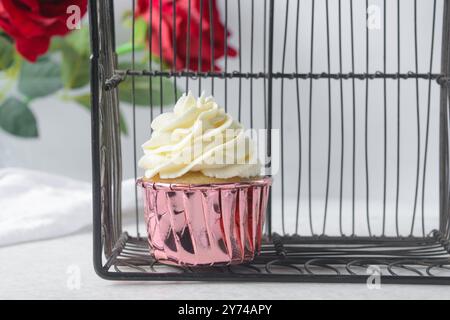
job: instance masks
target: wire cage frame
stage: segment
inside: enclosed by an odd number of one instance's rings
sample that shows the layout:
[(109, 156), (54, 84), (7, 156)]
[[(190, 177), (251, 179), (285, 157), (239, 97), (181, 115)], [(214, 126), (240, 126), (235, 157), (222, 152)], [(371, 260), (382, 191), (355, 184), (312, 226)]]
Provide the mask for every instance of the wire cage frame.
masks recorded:
[[(231, 27), (236, 36), (232, 45), (225, 34), (225, 47), (233, 45), (239, 54), (236, 58), (222, 57), (220, 72), (214, 68), (214, 48), (211, 48), (211, 68), (207, 71), (194, 71), (189, 68), (189, 57), (184, 69), (162, 69), (162, 57), (157, 68), (149, 59), (147, 69), (136, 69), (134, 15), (132, 19), (132, 68), (125, 70), (120, 68), (116, 48), (113, 0), (89, 0), (89, 12), (92, 55), (91, 59), (94, 264), (96, 272), (103, 278), (113, 280), (257, 281), (298, 282), (366, 282), (374, 273), (380, 275), (382, 283), (423, 284), (450, 284), (449, 142), (450, 4), (448, 0), (419, 1), (413, 0), (379, 1), (380, 7), (372, 7), (368, 0), (284, 0), (254, 0), (247, 2), (249, 28), (243, 32), (243, 0), (222, 0), (225, 33)], [(280, 128), (280, 166), (269, 203), (262, 252), (252, 263), (236, 266), (200, 268), (167, 266), (158, 263), (150, 255), (146, 236), (139, 233), (141, 216), (136, 189), (136, 230), (125, 230), (121, 208), (121, 182), (127, 164), (137, 179), (137, 143), (135, 82), (137, 77), (149, 78), (149, 92), (154, 80), (172, 79), (177, 97), (177, 84), (199, 92), (206, 88), (213, 93), (220, 85), (224, 90), (220, 99), (226, 110), (251, 127)], [(131, 78), (133, 122), (133, 163), (124, 164), (120, 133), (119, 100), (122, 83)], [(374, 37), (368, 25), (372, 8), (379, 14), (378, 34)], [(164, 111), (163, 103), (155, 107), (149, 98), (150, 119)], [(266, 157), (272, 160), (275, 144), (269, 136)], [(200, 12), (212, 8), (211, 0), (200, 0)], [(158, 16), (161, 31), (161, 14), (157, 16), (149, 5), (149, 17)], [(415, 147), (405, 147), (405, 134)], [(136, 11), (136, 0), (130, 0), (130, 10)], [(292, 135), (297, 136), (295, 147), (284, 146), (292, 143)], [(401, 201), (406, 193), (408, 198), (405, 210)], [(189, 32), (185, 31), (187, 49), (190, 42)], [(370, 118), (379, 116), (379, 121), (371, 125)], [(317, 149), (316, 141), (323, 143), (322, 151)], [(215, 30), (211, 27), (210, 35), (212, 43)], [(434, 216), (425, 213), (429, 205)], [(149, 29), (149, 47), (153, 35)], [(324, 38), (318, 46), (318, 35)], [(171, 35), (176, 39), (176, 27)], [(373, 205), (377, 198), (381, 206)], [(405, 19), (411, 24), (404, 28)], [(377, 68), (370, 61), (378, 61)]]

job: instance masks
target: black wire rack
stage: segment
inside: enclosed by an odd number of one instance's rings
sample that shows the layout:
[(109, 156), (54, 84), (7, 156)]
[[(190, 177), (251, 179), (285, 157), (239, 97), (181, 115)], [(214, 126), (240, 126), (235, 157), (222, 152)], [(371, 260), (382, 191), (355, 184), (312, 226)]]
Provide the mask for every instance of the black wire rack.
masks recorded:
[[(184, 69), (165, 69), (161, 51), (157, 67), (148, 56), (148, 69), (136, 69), (135, 32), (136, 17), (132, 18), (132, 40), (131, 69), (120, 69), (117, 53), (113, 0), (90, 0), (89, 5), (92, 54), (91, 75), (92, 97), (92, 133), (94, 224), (94, 266), (100, 277), (115, 280), (170, 280), (328, 282), (367, 282), (375, 269), (383, 283), (426, 284), (450, 284), (449, 140), (450, 4), (448, 0), (399, 0), (395, 1), (339, 0), (283, 0), (219, 0), (225, 32), (231, 29), (232, 37), (224, 36), (225, 53), (229, 45), (237, 49), (237, 57), (226, 56), (216, 62), (212, 45), (210, 70), (205, 70), (198, 59), (199, 72), (191, 70), (189, 52)], [(157, 263), (149, 253), (147, 238), (139, 233), (142, 218), (136, 189), (136, 231), (125, 230), (121, 208), (121, 186), (123, 171), (131, 172), (138, 178), (137, 159), (139, 155), (137, 137), (136, 78), (149, 78), (149, 93), (155, 80), (172, 79), (174, 98), (178, 95), (177, 88), (213, 93), (227, 111), (251, 128), (279, 129), (279, 140), (269, 137), (267, 155), (273, 165), (277, 151), (281, 154), (270, 202), (262, 252), (251, 264), (203, 268), (174, 267)], [(120, 136), (119, 98), (123, 82), (132, 82), (133, 163), (124, 163)], [(161, 88), (160, 106), (149, 100), (149, 121), (165, 110)], [(174, 30), (172, 34), (174, 41), (179, 34), (186, 34), (186, 52), (190, 51), (190, 30)], [(158, 5), (171, 3), (174, 12), (179, 3), (187, 4), (190, 19), (191, 1), (160, 1)], [(207, 10), (212, 18), (212, 0), (200, 0), (200, 11)], [(161, 16), (149, 5), (149, 18), (159, 17), (159, 31), (162, 25)], [(152, 51), (152, 32), (150, 28), (148, 53)], [(209, 35), (212, 44), (216, 30), (211, 27)], [(136, 1), (130, 1), (130, 10), (136, 11)], [(177, 65), (175, 53), (171, 65)]]

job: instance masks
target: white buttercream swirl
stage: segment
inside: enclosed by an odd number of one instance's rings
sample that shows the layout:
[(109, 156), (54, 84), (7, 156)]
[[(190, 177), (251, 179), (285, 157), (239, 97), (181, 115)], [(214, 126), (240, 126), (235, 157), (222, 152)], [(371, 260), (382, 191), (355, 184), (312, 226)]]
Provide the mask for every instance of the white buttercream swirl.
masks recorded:
[(172, 112), (164, 113), (155, 118), (151, 125), (153, 132), (150, 140), (142, 145), (144, 155), (139, 162), (139, 166), (145, 170), (145, 178), (151, 178), (159, 174), (160, 178), (165, 179), (177, 178), (191, 171), (199, 171), (206, 176), (217, 178), (246, 177), (259, 176), (261, 167), (257, 159), (254, 143), (245, 133), (241, 124), (236, 121), (219, 106), (212, 97), (205, 97), (203, 93), (197, 100), (190, 92), (181, 97), (177, 102)]

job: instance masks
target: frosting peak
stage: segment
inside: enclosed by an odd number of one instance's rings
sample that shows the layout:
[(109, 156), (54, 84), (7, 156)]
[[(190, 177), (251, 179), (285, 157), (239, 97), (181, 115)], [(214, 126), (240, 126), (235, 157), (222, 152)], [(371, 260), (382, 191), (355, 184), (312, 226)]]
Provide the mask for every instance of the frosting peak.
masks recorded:
[(158, 174), (163, 179), (177, 178), (189, 172), (199, 171), (206, 176), (217, 178), (250, 177), (259, 175), (261, 167), (257, 159), (253, 141), (246, 135), (242, 125), (236, 121), (217, 104), (212, 96), (207, 97), (203, 94), (197, 100), (190, 92), (179, 98), (172, 112), (164, 113), (155, 118), (151, 125), (153, 132), (150, 140), (142, 145), (144, 155), (139, 162), (139, 166), (145, 169), (145, 178), (151, 178)]

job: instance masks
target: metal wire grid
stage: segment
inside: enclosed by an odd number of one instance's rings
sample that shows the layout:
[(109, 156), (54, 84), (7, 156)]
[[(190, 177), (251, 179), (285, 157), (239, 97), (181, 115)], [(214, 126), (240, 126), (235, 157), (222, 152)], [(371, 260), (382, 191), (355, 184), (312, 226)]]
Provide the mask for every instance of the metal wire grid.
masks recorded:
[(130, 237), (125, 232), (118, 242), (116, 249), (106, 262), (105, 268), (115, 271), (107, 278), (121, 280), (147, 280), (151, 279), (162, 280), (216, 280), (277, 281), (302, 282), (365, 282), (368, 278), (368, 270), (382, 277), (382, 283), (429, 284), (446, 284), (450, 275), (449, 253), (435, 237), (417, 241), (394, 239), (386, 240), (362, 239), (358, 242), (333, 238), (321, 239), (304, 238), (296, 236), (284, 237), (274, 234), (271, 244), (263, 245), (262, 252), (251, 264), (232, 266), (203, 267), (199, 268), (163, 265), (156, 262), (148, 253), (147, 241)]
[[(210, 79), (210, 90), (214, 94), (215, 80), (224, 83), (224, 105), (228, 110), (228, 80), (236, 79), (239, 83), (238, 100), (238, 119), (242, 117), (242, 81), (250, 81), (250, 127), (254, 120), (253, 80), (262, 80), (264, 89), (264, 127), (272, 129), (275, 80), (280, 82), (281, 135), (284, 140), (284, 81), (291, 80), (296, 82), (297, 114), (300, 123), (300, 80), (309, 80), (309, 128), (307, 152), (301, 146), (302, 129), (298, 125), (299, 148), (308, 155), (308, 187), (309, 217), (311, 236), (274, 236), (274, 244), (265, 246), (262, 255), (248, 268), (259, 270), (256, 279), (297, 281), (361, 281), (368, 276), (354, 277), (353, 267), (374, 264), (387, 266), (385, 275), (396, 281), (431, 283), (449, 281), (445, 278), (433, 277), (432, 268), (446, 269), (449, 261), (448, 250), (449, 229), (448, 204), (448, 135), (447, 110), (449, 11), (448, 1), (442, 2), (444, 12), (441, 73), (433, 73), (437, 4), (434, 0), (431, 35), (429, 73), (418, 73), (417, 0), (414, 0), (414, 42), (415, 70), (402, 73), (400, 67), (401, 38), (400, 27), (400, 1), (397, 2), (397, 67), (397, 73), (387, 73), (386, 0), (384, 4), (383, 71), (369, 72), (369, 32), (366, 27), (366, 69), (364, 73), (355, 73), (355, 49), (353, 15), (353, 0), (349, 1), (351, 32), (351, 72), (343, 73), (342, 24), (342, 1), (338, 0), (339, 32), (339, 73), (331, 73), (330, 61), (329, 1), (326, 2), (327, 71), (314, 74), (314, 53), (315, 3), (311, 2), (311, 18), (310, 69), (308, 73), (299, 73), (299, 20), (302, 1), (296, 1), (295, 56), (295, 71), (285, 71), (289, 0), (286, 1), (280, 72), (274, 71), (274, 1), (264, 0), (263, 51), (263, 70), (255, 73), (253, 60), (254, 18), (255, 0), (251, 1), (251, 49), (248, 73), (243, 70), (243, 58), (239, 49), (238, 70), (229, 71), (228, 56), (224, 57), (224, 71), (214, 71), (214, 47), (210, 48), (212, 60), (209, 71), (190, 71), (190, 53), (189, 22), (186, 43), (187, 54), (185, 70), (163, 70), (162, 52), (160, 51), (160, 70), (155, 70), (149, 55), (148, 70), (135, 70), (134, 30), (132, 34), (133, 49), (131, 70), (119, 70), (114, 52), (113, 7), (112, 1), (99, 1), (90, 3), (93, 56), (93, 92), (99, 91), (99, 96), (93, 95), (93, 105), (100, 109), (93, 108), (93, 125), (94, 139), (99, 132), (99, 145), (93, 144), (94, 174), (98, 168), (101, 175), (94, 175), (94, 184), (98, 186), (97, 195), (102, 197), (103, 201), (94, 215), (95, 224), (102, 227), (103, 241), (95, 233), (97, 272), (108, 278), (162, 279), (175, 276), (171, 273), (155, 272), (155, 264), (147, 253), (146, 242), (140, 239), (138, 202), (136, 193), (136, 239), (122, 232), (120, 212), (120, 185), (121, 169), (117, 94), (120, 83), (130, 76), (135, 87), (135, 76), (149, 77), (149, 91), (153, 90), (151, 77), (159, 77), (161, 88), (163, 76), (174, 79), (174, 96), (177, 96), (177, 81), (185, 77), (185, 88), (195, 81), (200, 94), (203, 80)], [(396, 237), (386, 237), (387, 124), (387, 79), (397, 80), (397, 91), (401, 91), (401, 80), (413, 79), (416, 83), (418, 153), (413, 215), (409, 238), (400, 237), (398, 217), (400, 172), (400, 93), (397, 98), (398, 116), (397, 130), (396, 193), (395, 209)], [(383, 230), (380, 238), (371, 233), (369, 212), (368, 115), (369, 80), (383, 80), (384, 98), (384, 177), (383, 200)], [(322, 233), (316, 234), (312, 223), (311, 174), (313, 84), (320, 79), (328, 81), (328, 148), (327, 175)], [(424, 225), (424, 204), (430, 119), (431, 89), (434, 81), (441, 87), (440, 167), (440, 180), (441, 204), (440, 231), (434, 231), (427, 235)], [(340, 237), (328, 237), (325, 231), (329, 196), (331, 139), (332, 80), (339, 80), (341, 117), (341, 145), (339, 211), (339, 223)], [(355, 84), (357, 80), (365, 81), (365, 147), (366, 206), (368, 237), (356, 236), (355, 231), (355, 147), (356, 113)], [(352, 82), (353, 129), (352, 150), (352, 233), (347, 237), (342, 228), (343, 174), (344, 140), (343, 89), (344, 79)], [(420, 174), (421, 146), (420, 142), (419, 79), (428, 81), (427, 115), (422, 180)], [(238, 279), (237, 272), (225, 273), (214, 268), (210, 274), (184, 269), (181, 279)], [(282, 231), (285, 235), (285, 203), (284, 158), (281, 163), (281, 209)], [(297, 275), (267, 277), (273, 265), (283, 265), (297, 271)], [(302, 161), (299, 161), (295, 223), (295, 233), (298, 233)], [(313, 275), (310, 265), (321, 266), (339, 277), (316, 276), (309, 280), (299, 275)], [(134, 174), (137, 178), (136, 121), (136, 104), (133, 97)], [(413, 233), (420, 196), (421, 201), (422, 235), (414, 238)], [(414, 280), (407, 276), (397, 274), (392, 268), (399, 267), (421, 277), (434, 278), (430, 281)], [(237, 0), (238, 16), (238, 42), (241, 49), (241, 2)], [(228, 0), (225, 0), (224, 25), (228, 29)], [(133, 272), (122, 272), (123, 265), (145, 273), (137, 275)], [(272, 234), (272, 219), (268, 218), (267, 234)], [(107, 259), (106, 265), (100, 259), (103, 245)], [(112, 276), (108, 273), (111, 267), (122, 274)], [(150, 100), (150, 120), (154, 118), (154, 107)], [(268, 142), (268, 158), (272, 157), (270, 136)], [(152, 29), (149, 33), (149, 45), (152, 52)], [(343, 267), (348, 272), (344, 275), (334, 265)], [(210, 28), (210, 41), (214, 40), (214, 29)], [(308, 248), (318, 246), (311, 256)], [(229, 40), (225, 34), (225, 53)], [(419, 271), (421, 265), (427, 267), (425, 272)], [(212, 19), (211, 4), (209, 0), (209, 14)], [(172, 36), (175, 41), (177, 32), (175, 28)], [(150, 20), (154, 16), (150, 4)], [(422, 194), (420, 195), (420, 179), (422, 182)], [(131, 1), (134, 12), (136, 1)], [(200, 57), (197, 65), (202, 70)], [(161, 35), (159, 35), (159, 48), (161, 48)], [(202, 9), (206, 0), (199, 3)], [(176, 65), (175, 53), (172, 65)], [(159, 112), (164, 112), (162, 103)], [(150, 270), (141, 266), (150, 265)], [(185, 276), (187, 271), (194, 276)], [(159, 14), (160, 31), (162, 21)], [(176, 1), (172, 3), (175, 12)], [(200, 54), (202, 38), (200, 33)]]

